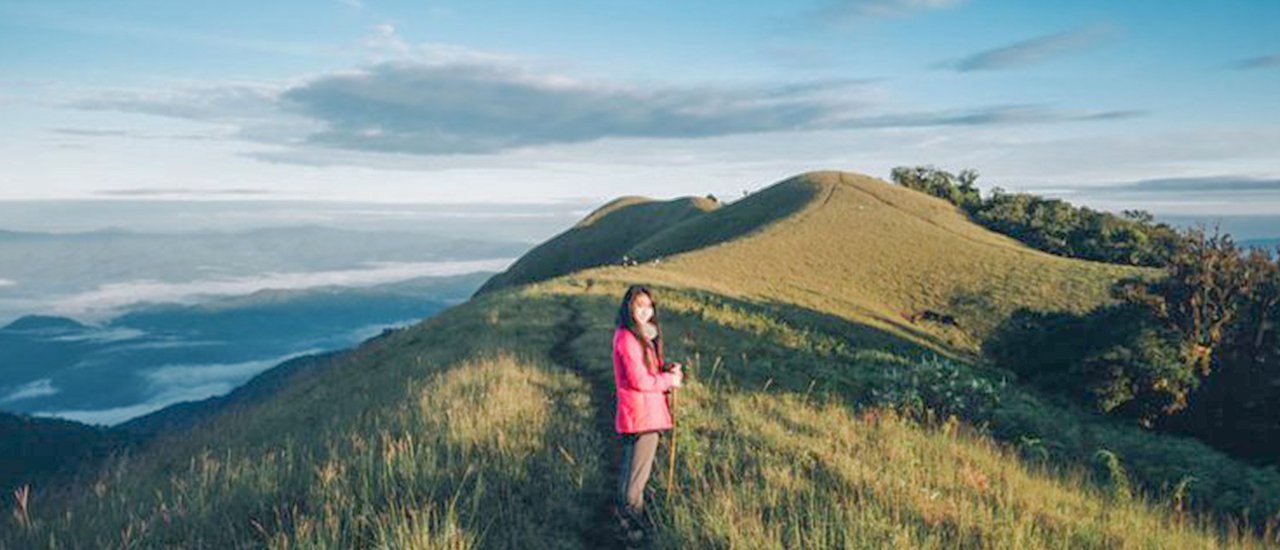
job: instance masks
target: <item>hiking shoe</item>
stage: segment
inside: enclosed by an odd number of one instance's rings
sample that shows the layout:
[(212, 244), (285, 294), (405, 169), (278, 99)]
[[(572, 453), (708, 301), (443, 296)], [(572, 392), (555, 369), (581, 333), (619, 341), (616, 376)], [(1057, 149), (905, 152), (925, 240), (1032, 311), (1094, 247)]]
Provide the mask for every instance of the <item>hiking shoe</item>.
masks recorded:
[(621, 542), (625, 544), (628, 548), (638, 547), (644, 544), (647, 539), (647, 534), (645, 530), (640, 528), (633, 528), (627, 531), (626, 531), (619, 537)]
[(648, 531), (645, 527), (643, 520), (625, 511), (614, 508), (613, 513), (615, 522), (616, 534), (618, 540), (629, 547), (637, 546), (643, 543), (648, 537)]

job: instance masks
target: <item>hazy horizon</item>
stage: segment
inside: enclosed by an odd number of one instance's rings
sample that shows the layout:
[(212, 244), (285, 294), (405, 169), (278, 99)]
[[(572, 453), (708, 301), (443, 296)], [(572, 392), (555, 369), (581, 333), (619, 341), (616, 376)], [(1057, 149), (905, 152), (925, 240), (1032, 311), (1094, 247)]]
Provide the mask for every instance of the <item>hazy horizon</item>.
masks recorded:
[[(319, 226), (361, 231), (391, 231), (441, 234), (439, 222), (453, 224), (453, 236), (487, 239), (510, 239), (536, 244), (568, 228), (606, 201), (595, 202), (584, 200), (531, 203), (423, 202), (391, 203), (353, 201), (158, 199), (54, 199), (0, 200), (0, 231), (64, 234), (102, 231), (111, 229), (170, 234), (200, 232), (244, 232), (258, 229)], [(1280, 238), (1280, 213), (1232, 214), (1164, 212), (1140, 207), (1135, 208), (1152, 212), (1157, 221), (1183, 227), (1202, 221), (1209, 224), (1216, 220), (1238, 240)], [(1044, 193), (1046, 197), (1060, 198), (1072, 203), (1118, 214), (1127, 207), (1106, 208), (1081, 202), (1064, 194)], [(181, 205), (213, 212), (201, 214), (153, 208), (159, 204)], [(726, 204), (741, 198), (740, 194), (721, 199)], [(200, 226), (191, 226), (192, 218), (199, 219)], [(31, 208), (43, 204), (45, 209)]]

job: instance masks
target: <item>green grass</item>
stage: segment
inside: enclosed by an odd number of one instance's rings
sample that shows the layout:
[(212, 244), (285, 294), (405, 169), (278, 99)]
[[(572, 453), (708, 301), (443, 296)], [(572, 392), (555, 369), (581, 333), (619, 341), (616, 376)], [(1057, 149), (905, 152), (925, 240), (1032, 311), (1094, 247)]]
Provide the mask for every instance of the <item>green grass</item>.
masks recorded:
[[(970, 222), (954, 204), (854, 172), (810, 172), (782, 181), (741, 200), (679, 222), (660, 224), (646, 240), (636, 237), (636, 224), (609, 224), (604, 218), (591, 225), (598, 235), (609, 235), (605, 242), (624, 244), (602, 251), (600, 242), (569, 232), (546, 244), (588, 257), (629, 254), (643, 259), (661, 258), (661, 262), (632, 267), (598, 265), (588, 276), (599, 279), (642, 280), (671, 287), (699, 289), (730, 297), (819, 312), (924, 345), (940, 353), (976, 359), (979, 348), (1003, 319), (1019, 308), (1082, 313), (1111, 300), (1107, 290), (1112, 282), (1132, 275), (1157, 276), (1157, 270), (1071, 259), (1041, 252)], [(564, 262), (536, 248), (520, 262), (544, 266), (539, 280), (580, 270), (583, 266)], [(906, 314), (926, 309), (954, 315), (959, 326), (907, 321)]]
[[(602, 428), (612, 410), (596, 396), (612, 382), (607, 343), (618, 286), (567, 279), (487, 295), (343, 356), (323, 372), (287, 389), (274, 400), (229, 414), (190, 433), (158, 443), (143, 456), (121, 462), (72, 496), (49, 501), (33, 499), (28, 526), (13, 521), (0, 538), (8, 547), (151, 547), (175, 545), (213, 547), (580, 547), (599, 536), (599, 509), (609, 497), (615, 451)], [(1144, 495), (1119, 495), (1086, 471), (1029, 461), (963, 422), (921, 422), (894, 412), (895, 408), (859, 405), (858, 396), (882, 383), (885, 365), (913, 363), (909, 357), (840, 346), (837, 335), (805, 330), (725, 301), (708, 308), (711, 295), (663, 289), (659, 295), (672, 356), (691, 360), (691, 381), (680, 393), (677, 491), (666, 505), (666, 448), (660, 449), (649, 496), (662, 547), (877, 547), (891, 543), (922, 547), (1261, 547), (1261, 540), (1215, 530), (1203, 515), (1174, 513), (1172, 503)], [(549, 358), (575, 308), (583, 334), (569, 341), (573, 364), (556, 366)]]
[[(679, 391), (677, 483), (666, 484), (665, 437), (650, 485), (649, 506), (658, 524), (658, 547), (779, 548), (787, 547), (1156, 548), (1260, 547), (1277, 544), (1275, 532), (1220, 521), (1213, 515), (1247, 508), (1269, 518), (1279, 505), (1280, 474), (1241, 465), (1198, 443), (1121, 426), (1016, 385), (1000, 385), (1001, 372), (964, 360), (983, 339), (983, 324), (1020, 304), (1071, 310), (1104, 301), (1107, 280), (1135, 269), (1051, 257), (967, 223), (946, 203), (855, 175), (818, 172), (779, 186), (808, 197), (788, 216), (767, 216), (765, 201), (740, 201), (710, 213), (763, 222), (737, 225), (732, 236), (668, 232), (670, 251), (701, 238), (690, 252), (634, 268), (599, 267), (525, 286), (495, 288), (416, 325), (370, 341), (287, 383), (273, 398), (227, 411), (187, 433), (173, 434), (69, 487), (37, 487), (26, 512), (1, 518), (0, 547), (544, 548), (596, 546), (604, 539), (602, 508), (610, 498), (618, 449), (609, 436), (613, 411), (610, 339), (616, 303), (628, 283), (653, 284), (671, 358), (690, 363), (690, 382)], [(901, 307), (948, 307), (961, 318), (961, 327), (917, 326), (892, 316)], [(1100, 469), (1099, 450), (1120, 457)]]
[(635, 246), (665, 228), (679, 225), (684, 221), (700, 217), (703, 213), (720, 208), (720, 203), (704, 198), (689, 197), (665, 201), (657, 201), (643, 197), (631, 196), (616, 199), (598, 208), (569, 229), (539, 245), (524, 255), (504, 272), (489, 278), (477, 293), (489, 292), (496, 289), (545, 280), (558, 275), (594, 266), (616, 264)]
[[(797, 396), (854, 413), (865, 410), (899, 410), (935, 428), (953, 413), (968, 434), (976, 434), (971, 443), (1002, 449), (991, 465), (1041, 475), (1051, 472), (1067, 480), (1057, 490), (1111, 497), (1119, 482), (1133, 485), (1135, 496), (1125, 501), (1157, 517), (1179, 510), (1194, 510), (1205, 528), (1216, 522), (1207, 517), (1232, 518), (1238, 523), (1223, 529), (1239, 529), (1238, 520), (1245, 515), (1260, 528), (1280, 512), (1280, 473), (1274, 468), (1252, 468), (1192, 439), (1155, 434), (1088, 412), (1079, 406), (1015, 384), (998, 384), (1011, 373), (963, 363), (936, 359), (930, 350), (902, 345), (902, 352), (892, 353), (855, 346), (862, 339), (819, 315), (780, 317), (772, 308), (698, 292), (658, 287), (657, 295), (672, 356), (694, 359), (693, 378), (716, 388), (711, 398), (724, 403), (723, 392), (735, 392), (741, 396)], [(588, 289), (591, 297), (577, 296), (576, 303), (591, 303), (598, 332), (579, 351), (589, 365), (608, 365), (608, 358), (596, 343), (607, 335), (616, 297), (626, 285), (569, 278), (554, 291), (570, 294)], [(1127, 477), (1117, 481), (1097, 458), (1099, 450), (1118, 455)], [(948, 364), (956, 369), (952, 376), (939, 376), (932, 366)], [(945, 464), (926, 461), (916, 465), (928, 469), (947, 468)], [(1064, 496), (1047, 493), (1031, 498), (1031, 503)], [(790, 429), (811, 430), (800, 421)]]
[(196, 430), (157, 441), (144, 455), (119, 461), (71, 495), (33, 498), (27, 523), (15, 521), (0, 532), (2, 547), (329, 547), (568, 547), (577, 547), (588, 514), (579, 495), (586, 485), (600, 485), (602, 434), (590, 430), (591, 409), (584, 383), (570, 372), (549, 366), (545, 351), (555, 336), (548, 329), (565, 312), (555, 304), (503, 304), (502, 311), (524, 317), (496, 324), (495, 308), (460, 307), (345, 355), (323, 373), (290, 386), (269, 402), (232, 412)]

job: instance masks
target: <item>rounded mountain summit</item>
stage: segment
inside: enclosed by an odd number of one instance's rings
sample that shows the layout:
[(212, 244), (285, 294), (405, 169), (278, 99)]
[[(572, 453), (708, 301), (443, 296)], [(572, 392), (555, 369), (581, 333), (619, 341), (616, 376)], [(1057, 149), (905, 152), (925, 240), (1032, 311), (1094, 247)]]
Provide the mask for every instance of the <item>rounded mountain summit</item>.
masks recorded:
[[(1107, 289), (1119, 278), (1143, 273), (1145, 269), (1062, 257), (1042, 252), (976, 224), (951, 202), (859, 173), (842, 171), (811, 171), (788, 178), (726, 205), (710, 198), (686, 197), (663, 201), (635, 196), (620, 197), (600, 207), (572, 227), (529, 251), (507, 270), (486, 282), (477, 295), (566, 275), (698, 289), (748, 300), (797, 306), (886, 330), (920, 343), (962, 353), (975, 352), (997, 324), (1018, 308), (1082, 312), (1110, 300)], [(921, 311), (936, 312), (949, 323), (917, 322)], [(624, 265), (624, 257), (639, 264)]]

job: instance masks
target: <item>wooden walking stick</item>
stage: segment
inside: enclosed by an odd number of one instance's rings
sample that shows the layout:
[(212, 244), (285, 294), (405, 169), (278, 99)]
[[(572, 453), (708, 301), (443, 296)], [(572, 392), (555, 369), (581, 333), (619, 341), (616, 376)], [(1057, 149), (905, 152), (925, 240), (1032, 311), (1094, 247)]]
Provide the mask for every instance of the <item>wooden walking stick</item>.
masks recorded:
[[(674, 474), (676, 455), (676, 446), (677, 442), (676, 433), (677, 420), (676, 415), (677, 393), (678, 387), (671, 387), (668, 393), (668, 401), (669, 409), (672, 419), (671, 440), (669, 446), (667, 485), (667, 505), (670, 506), (671, 500), (674, 493)], [(682, 370), (686, 365), (680, 364)]]
[(675, 416), (676, 405), (677, 387), (672, 387), (669, 393), (669, 407), (672, 418), (671, 440), (669, 446), (669, 462), (667, 481), (667, 504), (669, 509), (674, 491), (674, 475), (676, 444), (676, 414)]

